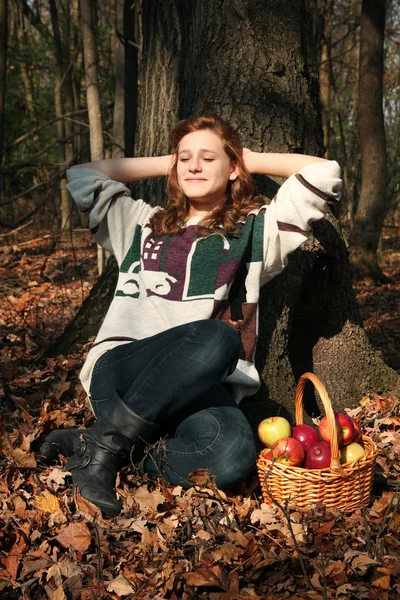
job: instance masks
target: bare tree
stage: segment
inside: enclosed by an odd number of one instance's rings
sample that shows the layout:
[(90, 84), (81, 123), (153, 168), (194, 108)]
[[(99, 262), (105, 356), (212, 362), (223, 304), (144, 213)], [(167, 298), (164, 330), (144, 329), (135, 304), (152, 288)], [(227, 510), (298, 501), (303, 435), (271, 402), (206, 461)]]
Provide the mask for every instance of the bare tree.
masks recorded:
[[(4, 133), (4, 113), (5, 105), (6, 83), (7, 48), (8, 34), (8, 0), (0, 0), (0, 169), (3, 161)], [(1, 181), (0, 183), (0, 190), (1, 188)]]
[(322, 117), (322, 125), (324, 138), (325, 158), (329, 157), (330, 120), (331, 118), (331, 71), (332, 71), (330, 50), (332, 39), (333, 11), (333, 0), (323, 0), (320, 7), (322, 26), (320, 49), (320, 66), (319, 70), (320, 88), (320, 94)]
[[(65, 130), (64, 123), (62, 116), (64, 112), (62, 88), (64, 69), (61, 38), (59, 24), (59, 20), (56, 0), (50, 0), (50, 9), (56, 60), (55, 87), (54, 93), (55, 103), (55, 111), (58, 118), (56, 122), (59, 153), (59, 160), (60, 166), (66, 166)], [(66, 185), (66, 179), (64, 175), (60, 180), (61, 208), (61, 231), (65, 233), (70, 224), (71, 204), (70, 197)]]
[(358, 118), (361, 158), (361, 191), (350, 239), (352, 251), (352, 261), (357, 277), (366, 277), (381, 281), (385, 279), (378, 265), (376, 254), (386, 209), (386, 147), (383, 108), (383, 79), (386, 0), (363, 0), (360, 25), (360, 44), (358, 102)]
[(113, 126), (113, 137), (112, 158), (121, 157), (125, 156), (125, 133), (124, 129), (125, 119), (125, 47), (122, 33), (124, 26), (124, 0), (116, 0), (116, 24), (115, 47), (115, 90), (114, 103)]
[[(90, 0), (80, 0), (81, 18), (81, 26), (84, 56), (86, 87), (88, 114), (90, 130), (90, 153), (92, 161), (102, 159), (104, 155), (102, 124), (101, 111), (98, 84), (96, 46), (93, 23), (92, 12), (92, 6)], [(98, 270), (101, 275), (105, 265), (106, 255), (104, 250), (98, 245), (97, 259), (98, 257)]]

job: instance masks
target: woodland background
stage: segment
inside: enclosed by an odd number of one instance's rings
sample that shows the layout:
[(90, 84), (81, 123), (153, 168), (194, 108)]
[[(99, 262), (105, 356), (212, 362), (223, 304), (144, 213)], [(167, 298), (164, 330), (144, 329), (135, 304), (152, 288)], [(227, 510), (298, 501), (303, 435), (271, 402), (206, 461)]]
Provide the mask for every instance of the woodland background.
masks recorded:
[[(0, 412), (2, 465), (0, 482), (1, 598), (206, 598), (230, 600), (252, 598), (398, 598), (400, 594), (399, 557), (399, 488), (400, 420), (398, 415), (400, 243), (400, 8), (396, 0), (217, 0), (160, 0), (93, 2), (86, 0), (0, 0), (0, 337)], [(213, 109), (236, 124), (246, 145), (255, 150), (305, 152), (338, 160), (343, 170), (344, 196), (332, 221), (337, 235), (316, 227), (315, 237), (271, 289), (272, 302), (264, 298), (266, 315), (259, 364), (265, 384), (264, 395), (246, 409), (256, 424), (266, 408), (292, 411), (295, 382), (301, 372), (310, 368), (320, 375), (338, 406), (350, 408), (379, 446), (379, 476), (374, 486), (371, 506), (350, 516), (320, 507), (310, 514), (263, 505), (255, 477), (240, 490), (224, 495), (203, 472), (196, 475), (196, 487), (189, 492), (139, 477), (135, 472), (123, 473), (118, 485), (125, 509), (115, 522), (106, 521), (80, 498), (72, 495), (59, 468), (45, 469), (36, 455), (38, 440), (52, 428), (90, 425), (92, 416), (77, 376), (113, 289), (113, 261), (93, 288), (106, 258), (92, 241), (85, 216), (77, 213), (66, 190), (65, 170), (72, 164), (105, 157), (142, 155), (168, 152), (168, 132), (175, 121), (202, 109)], [(164, 181), (134, 189), (135, 197), (162, 198)], [(259, 192), (271, 198), (277, 184), (257, 182)], [(308, 416), (314, 416), (315, 398), (309, 399)]]

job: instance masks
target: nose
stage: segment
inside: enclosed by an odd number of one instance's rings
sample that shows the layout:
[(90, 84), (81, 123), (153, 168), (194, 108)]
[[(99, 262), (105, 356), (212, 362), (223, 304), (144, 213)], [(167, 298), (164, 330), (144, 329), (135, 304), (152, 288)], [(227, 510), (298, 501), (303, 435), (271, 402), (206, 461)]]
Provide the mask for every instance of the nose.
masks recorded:
[(199, 158), (200, 157), (194, 156), (190, 159), (189, 167), (189, 171), (193, 173), (201, 171), (201, 164)]

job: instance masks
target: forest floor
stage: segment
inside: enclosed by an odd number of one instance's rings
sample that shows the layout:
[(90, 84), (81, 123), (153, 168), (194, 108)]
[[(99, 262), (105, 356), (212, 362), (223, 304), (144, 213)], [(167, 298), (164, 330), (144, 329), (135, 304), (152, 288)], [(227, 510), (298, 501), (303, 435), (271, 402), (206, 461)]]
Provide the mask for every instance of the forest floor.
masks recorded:
[[(89, 600), (104, 598), (244, 600), (249, 599), (353, 599), (388, 600), (400, 598), (400, 415), (398, 398), (373, 394), (366, 396), (351, 414), (364, 426), (364, 433), (373, 438), (378, 447), (377, 474), (370, 505), (349, 514), (317, 504), (314, 511), (301, 512), (291, 507), (264, 504), (256, 476), (252, 476), (240, 490), (225, 493), (217, 489), (205, 470), (193, 473), (194, 487), (188, 490), (140, 475), (132, 468), (121, 472), (117, 484), (123, 507), (122, 515), (112, 520), (103, 519), (98, 510), (68, 487), (61, 466), (47, 467), (41, 463), (37, 453), (39, 439), (56, 427), (76, 427), (91, 424), (91, 412), (77, 376), (89, 346), (70, 355), (44, 360), (42, 351), (59, 335), (90, 290), (96, 276), (96, 248), (86, 230), (73, 234), (73, 242), (59, 242), (46, 232), (31, 240), (27, 234), (0, 237), (0, 338), (0, 451), (3, 457), (0, 467), (0, 598), (9, 599)], [(386, 229), (380, 265), (393, 282), (377, 287), (364, 280), (355, 286), (358, 303), (371, 344), (389, 365), (400, 372), (400, 250), (399, 229)]]

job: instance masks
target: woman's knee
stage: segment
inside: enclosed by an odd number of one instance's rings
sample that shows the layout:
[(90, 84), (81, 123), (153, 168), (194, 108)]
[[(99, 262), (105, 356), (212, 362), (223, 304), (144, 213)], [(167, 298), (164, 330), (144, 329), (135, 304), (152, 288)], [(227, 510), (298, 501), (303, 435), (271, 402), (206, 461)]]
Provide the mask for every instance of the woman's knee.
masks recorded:
[(232, 327), (226, 323), (213, 319), (196, 321), (190, 324), (193, 333), (200, 342), (199, 352), (206, 356), (210, 357), (214, 364), (219, 363), (225, 368), (231, 365), (235, 366), (240, 354), (241, 341), (240, 337)]

